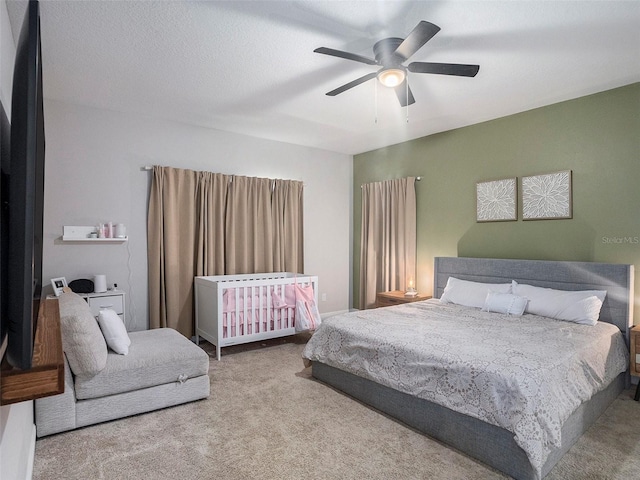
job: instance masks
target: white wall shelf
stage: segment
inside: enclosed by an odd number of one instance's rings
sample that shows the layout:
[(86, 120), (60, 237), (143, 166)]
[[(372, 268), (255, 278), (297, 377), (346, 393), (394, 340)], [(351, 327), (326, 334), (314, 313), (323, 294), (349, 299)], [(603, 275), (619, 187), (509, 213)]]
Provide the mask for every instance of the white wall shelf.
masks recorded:
[(66, 242), (97, 243), (123, 243), (128, 241), (128, 236), (115, 238), (90, 238), (90, 234), (97, 231), (95, 226), (63, 226), (63, 232), (62, 241)]

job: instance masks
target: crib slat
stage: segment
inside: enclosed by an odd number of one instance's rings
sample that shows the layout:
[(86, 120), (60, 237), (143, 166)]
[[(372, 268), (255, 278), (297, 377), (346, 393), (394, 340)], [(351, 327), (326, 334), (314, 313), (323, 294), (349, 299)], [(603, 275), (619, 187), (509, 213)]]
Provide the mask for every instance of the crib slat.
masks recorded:
[(263, 330), (261, 318), (262, 314), (263, 306), (263, 287), (259, 285), (255, 288), (257, 288), (257, 311), (253, 318), (253, 322), (257, 324), (257, 333), (261, 333)]
[(245, 304), (250, 304), (250, 309), (248, 306), (246, 322), (248, 330), (244, 334), (252, 334), (256, 333), (255, 318), (255, 307), (254, 286), (252, 285), (247, 287), (247, 296), (245, 299)]
[(244, 287), (240, 287), (242, 290), (242, 298), (243, 296), (242, 305), (242, 316), (241, 314), (242, 322), (242, 331), (237, 335), (241, 335), (243, 336), (248, 334), (247, 325), (247, 306), (246, 287), (242, 286)]
[[(272, 301), (272, 307), (268, 311), (268, 323), (270, 331), (277, 330), (277, 324), (279, 316), (279, 310)], [(270, 293), (271, 293), (270, 297), (273, 301), (273, 294), (278, 294), (277, 289), (277, 285), (275, 285), (270, 287)]]
[[(278, 308), (278, 315), (279, 325), (280, 329), (284, 329), (289, 327), (287, 316), (287, 308)], [(286, 302), (285, 286), (282, 284), (279, 285), (280, 290), (279, 295), (282, 300)]]
[(236, 287), (234, 291), (236, 300), (235, 305), (235, 309), (234, 327), (235, 325), (234, 331), (234, 335), (232, 336), (239, 336), (241, 335), (239, 322), (240, 317), (239, 313), (240, 303), (240, 289)]
[(265, 308), (263, 314), (264, 328), (266, 332), (272, 331), (273, 312), (274, 308), (272, 293), (273, 289), (272, 285), (264, 285), (265, 304)]
[(269, 285), (260, 285), (260, 332), (269, 332), (269, 313), (271, 306), (271, 295), (269, 295)]

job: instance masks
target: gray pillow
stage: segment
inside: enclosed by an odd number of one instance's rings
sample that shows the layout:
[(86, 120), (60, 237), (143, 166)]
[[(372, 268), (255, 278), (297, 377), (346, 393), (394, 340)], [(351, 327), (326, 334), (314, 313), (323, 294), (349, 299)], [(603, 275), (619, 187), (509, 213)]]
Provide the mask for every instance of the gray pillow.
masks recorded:
[(107, 359), (107, 346), (99, 326), (92, 314), (88, 303), (81, 297), (74, 293), (62, 293), (59, 298), (61, 329), (63, 348), (72, 371), (77, 376), (92, 377), (105, 368)]

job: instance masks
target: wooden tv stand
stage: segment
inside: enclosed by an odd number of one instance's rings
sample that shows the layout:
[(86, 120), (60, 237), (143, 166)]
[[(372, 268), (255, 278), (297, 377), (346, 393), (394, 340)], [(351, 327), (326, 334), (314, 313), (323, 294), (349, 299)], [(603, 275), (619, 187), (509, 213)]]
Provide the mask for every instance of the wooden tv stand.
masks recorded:
[(5, 359), (2, 363), (0, 374), (0, 405), (5, 405), (63, 393), (64, 389), (64, 366), (60, 324), (59, 308), (57, 299), (41, 299), (36, 328), (32, 366), (29, 370), (23, 370), (11, 367)]

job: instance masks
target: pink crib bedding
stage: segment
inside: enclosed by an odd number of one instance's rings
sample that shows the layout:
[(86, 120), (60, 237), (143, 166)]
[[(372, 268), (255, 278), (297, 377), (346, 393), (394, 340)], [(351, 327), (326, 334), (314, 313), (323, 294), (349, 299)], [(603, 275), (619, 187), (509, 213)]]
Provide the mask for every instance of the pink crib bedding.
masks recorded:
[[(296, 299), (294, 285), (275, 286), (228, 288), (223, 291), (223, 338), (247, 335), (257, 333), (295, 327), (295, 313)], [(301, 288), (314, 290), (310, 284)], [(245, 310), (248, 317), (245, 329)]]

